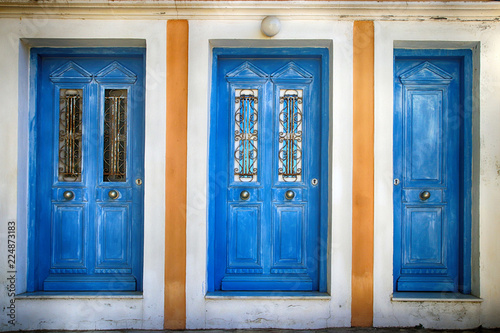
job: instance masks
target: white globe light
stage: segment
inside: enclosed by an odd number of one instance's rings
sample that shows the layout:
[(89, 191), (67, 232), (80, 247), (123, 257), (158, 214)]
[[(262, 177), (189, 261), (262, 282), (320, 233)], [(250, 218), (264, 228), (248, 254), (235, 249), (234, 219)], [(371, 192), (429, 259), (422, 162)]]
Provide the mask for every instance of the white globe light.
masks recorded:
[(277, 17), (273, 16), (267, 16), (262, 20), (261, 25), (261, 30), (263, 34), (269, 37), (272, 37), (279, 33), (281, 28), (281, 24), (279, 19)]

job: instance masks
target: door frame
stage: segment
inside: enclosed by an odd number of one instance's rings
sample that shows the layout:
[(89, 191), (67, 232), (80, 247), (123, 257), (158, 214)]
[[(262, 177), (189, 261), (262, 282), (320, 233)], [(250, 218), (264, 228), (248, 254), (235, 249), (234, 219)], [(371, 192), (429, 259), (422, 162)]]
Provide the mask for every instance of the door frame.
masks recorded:
[[(472, 196), (473, 192), (473, 149), (473, 77), (474, 73), (473, 66), (473, 54), (471, 49), (425, 49), (395, 48), (393, 56), (393, 80), (394, 78), (397, 58), (457, 58), (461, 60), (461, 70), (462, 80), (460, 90), (462, 107), (460, 135), (459, 160), (460, 165), (459, 176), (460, 181), (459, 206), (459, 261), (458, 265), (459, 271), (458, 291), (463, 294), (470, 294), (472, 290), (472, 240), (473, 200)], [(393, 203), (394, 207), (393, 214), (394, 231), (393, 244), (394, 248), (393, 255), (393, 291), (396, 292), (397, 280), (399, 276), (400, 260), (400, 249), (396, 244), (401, 244), (400, 233), (401, 228), (397, 225), (401, 215), (401, 205), (396, 203), (401, 199), (401, 187), (394, 184), (393, 189)], [(399, 170), (396, 161), (396, 147), (400, 146), (402, 142), (396, 141), (396, 133), (403, 124), (396, 122), (396, 98), (394, 98), (393, 123), (393, 179), (399, 178)]]
[(308, 47), (300, 48), (294, 47), (264, 48), (260, 47), (252, 48), (225, 47), (225, 48), (212, 48), (211, 87), (209, 107), (208, 140), (209, 144), (208, 151), (207, 180), (208, 178), (207, 195), (209, 199), (207, 215), (208, 219), (207, 236), (207, 293), (215, 293), (215, 224), (216, 196), (215, 191), (218, 178), (215, 173), (216, 167), (217, 131), (217, 93), (218, 89), (217, 82), (218, 60), (221, 56), (243, 58), (268, 56), (273, 57), (302, 56), (306, 57), (315, 56), (321, 58), (321, 97), (320, 101), (321, 109), (321, 146), (319, 150), (321, 155), (320, 179), (322, 179), (320, 193), (320, 204), (321, 210), (319, 216), (320, 221), (319, 230), (320, 245), (319, 256), (319, 292), (327, 293), (327, 284), (328, 250), (329, 208), (329, 178), (330, 156), (329, 147), (330, 139), (330, 53), (327, 47)]
[[(29, 49), (29, 96), (28, 119), (29, 123), (28, 134), (28, 170), (27, 175), (28, 179), (27, 210), (27, 258), (26, 289), (28, 292), (39, 291), (40, 287), (37, 284), (37, 270), (39, 259), (37, 253), (37, 242), (39, 241), (35, 234), (37, 230), (36, 216), (37, 196), (37, 170), (39, 151), (39, 147), (37, 140), (39, 125), (38, 116), (38, 112), (39, 67), (41, 63), (41, 57), (46, 56), (70, 57), (73, 56), (96, 57), (120, 55), (142, 57), (143, 80), (145, 86), (146, 50), (144, 47), (85, 47), (63, 48), (40, 47)], [(140, 268), (136, 278), (137, 283), (136, 290), (143, 291), (143, 283), (144, 243), (143, 239), (144, 235), (144, 188), (143, 190), (143, 206), (140, 213), (142, 217), (139, 228), (140, 232), (138, 236), (140, 240), (137, 245), (140, 249)], [(141, 133), (137, 133), (145, 141), (145, 103), (141, 102), (143, 106), (143, 121)], [(142, 156), (145, 164), (145, 144), (140, 150)], [(144, 94), (138, 97), (144, 99)], [(142, 88), (145, 92), (144, 85)]]

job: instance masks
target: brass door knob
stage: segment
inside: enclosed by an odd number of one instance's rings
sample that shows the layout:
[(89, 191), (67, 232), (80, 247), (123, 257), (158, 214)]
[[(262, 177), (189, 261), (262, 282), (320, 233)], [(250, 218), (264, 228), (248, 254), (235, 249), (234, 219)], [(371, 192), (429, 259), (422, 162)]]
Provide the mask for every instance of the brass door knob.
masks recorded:
[(118, 191), (114, 190), (110, 190), (108, 193), (109, 198), (115, 200), (113, 199), (117, 199), (119, 195)]
[(247, 191), (245, 190), (241, 192), (240, 195), (240, 199), (244, 200), (248, 200), (250, 197), (250, 193)]
[(430, 198), (431, 195), (429, 191), (422, 191), (419, 195), (420, 199), (423, 201), (425, 201)]
[(63, 195), (64, 199), (68, 200), (72, 200), (74, 197), (74, 193), (75, 192), (71, 191), (68, 190), (63, 193)]
[(285, 196), (286, 199), (288, 200), (292, 200), (295, 196), (295, 192), (291, 190), (287, 190), (289, 191), (286, 191)]

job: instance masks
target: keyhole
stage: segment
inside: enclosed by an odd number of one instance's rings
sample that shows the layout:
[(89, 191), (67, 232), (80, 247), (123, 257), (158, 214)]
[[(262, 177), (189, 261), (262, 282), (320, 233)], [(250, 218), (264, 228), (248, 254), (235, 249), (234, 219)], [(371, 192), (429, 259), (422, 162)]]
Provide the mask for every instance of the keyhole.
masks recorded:
[(319, 183), (318, 179), (314, 178), (311, 180), (311, 184), (314, 186), (318, 185), (318, 181)]

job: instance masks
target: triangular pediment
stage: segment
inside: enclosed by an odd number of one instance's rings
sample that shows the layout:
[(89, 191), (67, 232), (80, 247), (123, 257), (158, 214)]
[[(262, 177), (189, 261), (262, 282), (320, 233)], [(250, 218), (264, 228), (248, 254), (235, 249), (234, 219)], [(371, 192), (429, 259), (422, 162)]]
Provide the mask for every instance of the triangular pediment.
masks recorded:
[(443, 84), (449, 84), (454, 77), (442, 69), (431, 63), (427, 61), (416, 66), (400, 75), (400, 79), (402, 83), (411, 83), (415, 82), (426, 83), (424, 82)]
[(226, 74), (226, 79), (267, 79), (268, 75), (263, 71), (254, 65), (249, 62), (245, 62), (230, 72)]
[(289, 63), (271, 75), (272, 81), (281, 80), (298, 80), (307, 82), (312, 80), (313, 75), (304, 69), (293, 62), (289, 62)]
[(124, 82), (129, 83), (133, 83), (137, 80), (137, 76), (131, 71), (116, 61), (113, 62), (98, 72), (95, 76), (96, 82), (111, 82), (122, 83)]
[(83, 68), (74, 62), (70, 61), (60, 67), (50, 74), (51, 81), (56, 82), (61, 82), (65, 81), (74, 82), (90, 82), (92, 79), (92, 74), (87, 71)]

